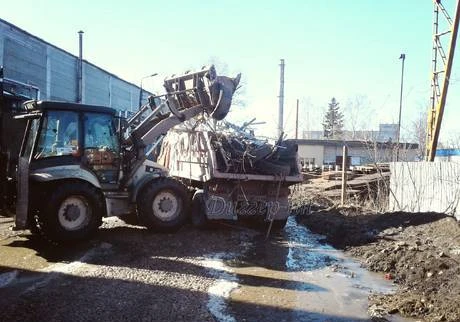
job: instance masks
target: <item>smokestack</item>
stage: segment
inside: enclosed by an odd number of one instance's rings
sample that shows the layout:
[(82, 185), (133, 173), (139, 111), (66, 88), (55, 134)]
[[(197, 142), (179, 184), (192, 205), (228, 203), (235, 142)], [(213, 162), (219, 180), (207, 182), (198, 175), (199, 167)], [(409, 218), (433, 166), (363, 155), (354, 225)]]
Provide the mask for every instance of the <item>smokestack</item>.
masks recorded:
[(282, 136), (283, 130), (283, 120), (284, 100), (284, 68), (285, 66), (284, 59), (281, 59), (280, 68), (280, 82), (279, 103), (279, 107), (278, 128), (278, 137)]
[(295, 133), (295, 138), (297, 141), (298, 137), (298, 122), (299, 106), (299, 99), (297, 99), (296, 110), (296, 116)]
[(77, 85), (78, 83), (77, 92), (77, 103), (82, 103), (82, 94), (83, 90), (82, 86), (83, 70), (83, 56), (82, 58), (83, 50), (83, 34), (84, 32), (80, 30), (78, 33), (79, 35), (79, 56), (77, 70)]

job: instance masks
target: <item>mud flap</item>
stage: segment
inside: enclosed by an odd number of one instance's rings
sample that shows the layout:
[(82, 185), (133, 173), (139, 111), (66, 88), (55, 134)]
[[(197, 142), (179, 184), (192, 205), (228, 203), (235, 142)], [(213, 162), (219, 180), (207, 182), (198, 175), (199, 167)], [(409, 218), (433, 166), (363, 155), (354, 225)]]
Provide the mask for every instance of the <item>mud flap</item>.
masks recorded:
[(18, 193), (16, 203), (15, 229), (26, 229), (28, 226), (28, 219), (29, 197), (29, 160), (21, 156), (18, 161)]

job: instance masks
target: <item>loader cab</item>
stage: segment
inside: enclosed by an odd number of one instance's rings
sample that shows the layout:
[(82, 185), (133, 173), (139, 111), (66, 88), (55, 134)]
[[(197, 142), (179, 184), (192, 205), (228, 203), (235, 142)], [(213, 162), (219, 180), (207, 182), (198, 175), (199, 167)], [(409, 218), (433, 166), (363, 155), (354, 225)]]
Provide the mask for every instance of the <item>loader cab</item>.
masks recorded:
[(101, 184), (116, 184), (118, 180), (120, 148), (115, 115), (115, 110), (105, 107), (93, 106), (70, 103), (34, 101), (24, 103), (27, 113), (21, 117), (29, 119), (21, 150), (21, 158), (29, 160), (29, 171), (45, 168), (50, 168), (74, 165), (78, 165), (94, 174)]
[(26, 120), (27, 124), (20, 151), (17, 168), (17, 191), (15, 225), (19, 229), (30, 228), (33, 209), (37, 209), (46, 197), (45, 187), (57, 184), (61, 187), (67, 187), (79, 182), (95, 189), (109, 190), (118, 188), (119, 167), (120, 163), (119, 152), (120, 148), (114, 109), (103, 107), (51, 101), (28, 101), (23, 104), (23, 112), (13, 118)]

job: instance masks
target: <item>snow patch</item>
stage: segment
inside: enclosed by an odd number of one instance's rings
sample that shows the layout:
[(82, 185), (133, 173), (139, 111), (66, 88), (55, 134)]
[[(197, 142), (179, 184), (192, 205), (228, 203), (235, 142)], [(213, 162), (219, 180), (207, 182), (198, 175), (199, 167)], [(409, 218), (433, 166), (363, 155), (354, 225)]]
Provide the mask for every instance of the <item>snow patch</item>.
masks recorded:
[(67, 263), (58, 263), (51, 265), (44, 269), (39, 271), (42, 272), (48, 273), (46, 277), (40, 281), (35, 283), (26, 290), (26, 292), (30, 292), (38, 288), (44, 287), (46, 285), (59, 274), (73, 274), (77, 271), (82, 267), (90, 267), (91, 265), (86, 263), (90, 262), (90, 259), (95, 257), (102, 252), (107, 250), (108, 248), (106, 244), (111, 245), (107, 243), (103, 243), (103, 244), (96, 248), (91, 249), (84, 254), (81, 258), (75, 261)]
[(233, 290), (239, 286), (237, 277), (232, 272), (231, 268), (230, 268), (224, 264), (223, 260), (233, 256), (232, 254), (222, 253), (214, 254), (206, 258), (202, 261), (202, 265), (207, 268), (213, 277), (216, 278), (216, 282), (208, 289), (209, 298), (207, 306), (212, 315), (215, 317), (217, 321), (224, 322), (236, 322), (235, 318), (230, 315), (227, 311), (227, 300)]
[(320, 236), (312, 233), (306, 228), (296, 223), (294, 218), (290, 216), (285, 231), (287, 235), (288, 248), (288, 252), (285, 265), (288, 271), (307, 270), (313, 270), (324, 266), (331, 261), (336, 261), (337, 259), (325, 253), (333, 251), (335, 250), (330, 246), (319, 242)]

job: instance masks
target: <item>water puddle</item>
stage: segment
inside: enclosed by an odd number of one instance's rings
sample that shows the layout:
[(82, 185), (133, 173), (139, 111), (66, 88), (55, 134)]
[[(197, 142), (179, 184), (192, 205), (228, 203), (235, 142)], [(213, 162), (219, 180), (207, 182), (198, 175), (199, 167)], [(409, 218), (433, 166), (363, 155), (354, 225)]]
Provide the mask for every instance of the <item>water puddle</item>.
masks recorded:
[[(322, 237), (311, 233), (305, 227), (298, 225), (292, 217), (282, 234), (267, 241), (261, 237), (252, 244), (245, 258), (229, 259), (222, 255), (215, 255), (214, 260), (221, 263), (220, 269), (213, 272), (221, 272), (216, 283), (209, 292), (218, 296), (220, 302), (214, 304), (211, 312), (218, 321), (255, 321), (259, 320), (270, 321), (369, 321), (368, 309), (368, 295), (373, 292), (384, 293), (392, 292), (395, 286), (380, 275), (365, 271), (358, 263), (347, 257), (343, 253), (322, 242)], [(389, 321), (411, 321), (395, 316), (389, 317)], [(214, 297), (210, 293), (210, 304)]]

